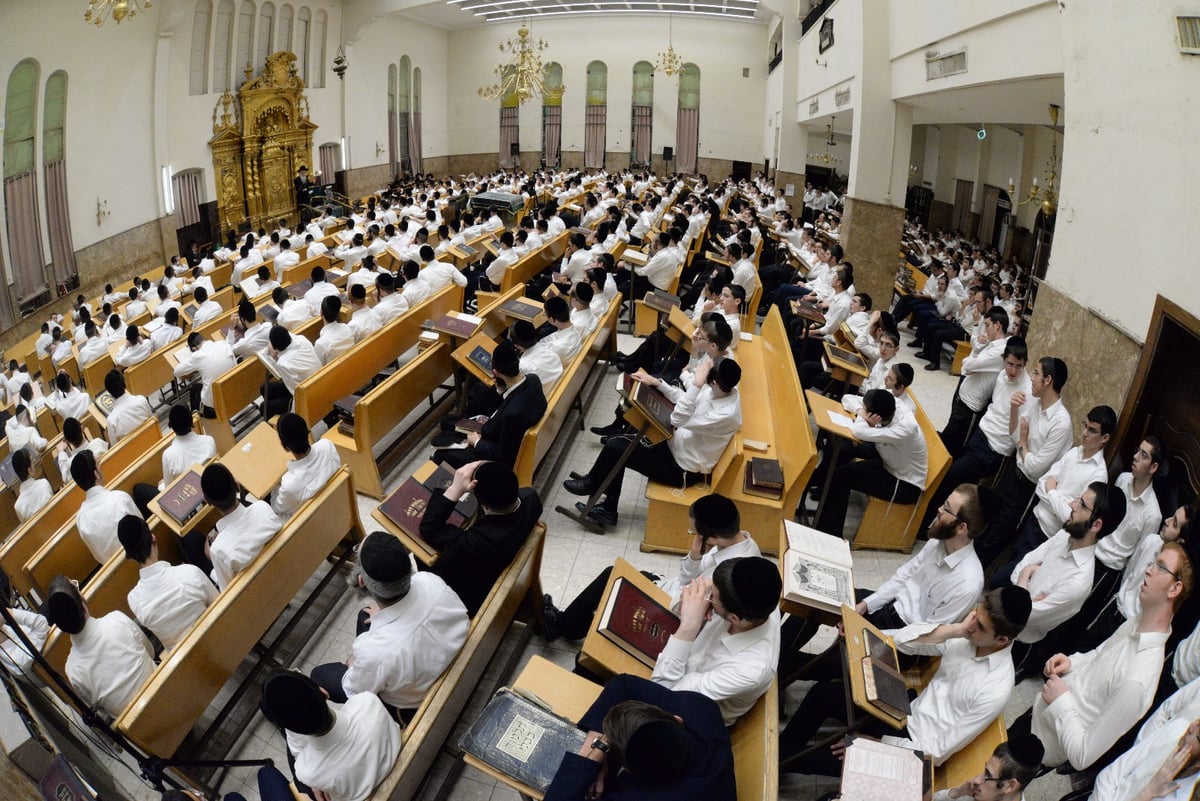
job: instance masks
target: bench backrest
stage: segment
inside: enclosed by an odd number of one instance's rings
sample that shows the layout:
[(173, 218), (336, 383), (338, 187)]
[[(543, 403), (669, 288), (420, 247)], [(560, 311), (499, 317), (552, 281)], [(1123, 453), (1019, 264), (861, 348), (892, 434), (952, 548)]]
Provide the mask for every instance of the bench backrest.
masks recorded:
[(172, 755), (230, 677), (305, 583), (348, 534), (359, 540), (362, 535), (353, 486), (347, 469), (342, 468), (318, 494), (308, 501), (205, 611), (192, 629), (163, 660), (116, 722), (118, 729), (151, 753), (165, 758)]
[(540, 248), (525, 255), (507, 269), (504, 274), (500, 288), (502, 293), (516, 285), (526, 283), (563, 256), (570, 235), (570, 231), (563, 231), (545, 243)]
[[(803, 419), (803, 412), (806, 408), (803, 391), (796, 370), (792, 368), (792, 357), (787, 334), (778, 309), (773, 308), (761, 327), (761, 338), (765, 363), (770, 406), (774, 413), (774, 445), (786, 482), (782, 508), (789, 512), (796, 507), (816, 465), (817, 459), (816, 447), (810, 426)], [(794, 410), (789, 420), (789, 410)]]
[(778, 681), (773, 681), (769, 689), (730, 729), (738, 801), (777, 801), (779, 788), (778, 753), (779, 732), (778, 727)]
[(440, 342), (424, 351), (362, 398), (355, 408), (355, 440), (360, 452), (367, 453), (401, 422), (453, 372), (454, 366), (449, 343)]
[(214, 409), (217, 415), (216, 419), (203, 419), (204, 432), (214, 437), (219, 452), (224, 453), (231, 449), (236, 442), (230, 422), (236, 414), (259, 398), (261, 387), (266, 377), (266, 370), (262, 360), (250, 356), (215, 380), (212, 385)]
[(104, 390), (104, 377), (115, 368), (115, 363), (110, 353), (107, 350), (87, 365), (81, 368), (82, 380), (89, 393), (94, 396)]

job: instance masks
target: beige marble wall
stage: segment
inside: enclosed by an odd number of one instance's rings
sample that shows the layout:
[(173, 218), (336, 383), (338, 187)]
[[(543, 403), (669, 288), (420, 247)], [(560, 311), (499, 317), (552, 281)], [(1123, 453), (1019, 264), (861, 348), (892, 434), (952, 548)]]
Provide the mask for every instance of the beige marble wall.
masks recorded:
[(878, 308), (886, 308), (890, 301), (898, 263), (904, 218), (904, 208), (874, 203), (847, 196), (845, 200), (840, 240), (845, 252), (845, 260), (854, 264), (854, 282), (857, 290), (869, 292)]
[(374, 192), (389, 185), (393, 177), (390, 164), (381, 164), (348, 170), (345, 174), (346, 195), (353, 200)]
[(942, 202), (935, 199), (931, 205), (930, 216), (928, 226), (928, 230), (949, 229), (953, 216), (953, 204)]
[(448, 163), (449, 173), (455, 175), (472, 173), (483, 174), (492, 172), (498, 168), (498, 156), (496, 152), (488, 153), (462, 154), (448, 156)]
[(1100, 404), (1107, 404), (1120, 413), (1130, 389), (1130, 384), (1138, 363), (1144, 342), (1137, 340), (1051, 285), (1043, 282), (1037, 289), (1036, 302), (1027, 337), (1030, 360), (1052, 355), (1062, 359), (1068, 364), (1069, 376), (1063, 394), (1063, 401), (1075, 421), (1083, 420), (1088, 409)]

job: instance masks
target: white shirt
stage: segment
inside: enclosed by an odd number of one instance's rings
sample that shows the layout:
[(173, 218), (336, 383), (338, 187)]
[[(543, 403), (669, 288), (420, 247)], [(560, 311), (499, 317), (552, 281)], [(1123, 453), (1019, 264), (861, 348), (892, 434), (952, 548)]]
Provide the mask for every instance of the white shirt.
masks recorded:
[(289, 346), (280, 354), (277, 360), (272, 358), (268, 352), (260, 355), (275, 368), (288, 391), (294, 395), (297, 385), (320, 369), (323, 365), (312, 344), (303, 336), (293, 335)]
[[(1192, 633), (1177, 646), (1172, 666), (1172, 676), (1177, 686), (1182, 686), (1195, 680), (1200, 674), (1200, 637), (1195, 633), (1200, 630), (1200, 625)], [(1142, 569), (1137, 575), (1143, 575), (1145, 568), (1144, 562)], [(1156, 558), (1156, 553), (1149, 558)], [(1133, 566), (1131, 562), (1130, 566), (1131, 570)]]
[(181, 378), (196, 373), (202, 383), (200, 397), (202, 405), (212, 408), (214, 404), (212, 385), (217, 379), (236, 366), (236, 359), (232, 348), (226, 341), (206, 341), (195, 351), (186, 351), (180, 355), (178, 363), (174, 370), (174, 375)]
[(671, 284), (681, 263), (677, 253), (673, 248), (663, 247), (642, 266), (634, 266), (634, 272), (638, 275), (644, 276), (656, 289), (667, 290)]
[(929, 540), (919, 553), (911, 558), (890, 578), (866, 599), (868, 611), (872, 613), (894, 601), (895, 612), (908, 624), (919, 623), (952, 623), (961, 620), (976, 602), (984, 587), (983, 572), (972, 542), (947, 555), (943, 541)]
[(753, 537), (746, 535), (744, 539), (723, 549), (713, 546), (697, 560), (693, 560), (689, 553), (682, 557), (678, 576), (660, 580), (657, 585), (671, 596), (671, 609), (677, 609), (682, 589), (700, 576), (710, 577), (720, 563), (729, 559), (752, 556), (760, 556), (761, 552)]
[(371, 334), (379, 330), (382, 326), (382, 321), (379, 316), (371, 307), (365, 305), (353, 309), (348, 325), (353, 332), (355, 341), (360, 342)]
[[(1159, 533), (1152, 533), (1145, 536), (1137, 545), (1134, 551), (1126, 563), (1115, 599), (1119, 611), (1127, 621), (1140, 616), (1141, 608), (1140, 589), (1145, 577), (1145, 571), (1148, 563), (1156, 559), (1164, 543)], [(1181, 642), (1176, 651), (1176, 665), (1183, 646)], [(1097, 558), (1099, 554), (1099, 547), (1097, 547)]]
[(343, 677), (343, 688), (349, 696), (365, 692), (377, 693), (385, 702), (400, 708), (416, 708), (421, 704), (427, 691), (463, 647), (470, 625), (465, 606), (454, 591), (437, 575), (425, 571), (413, 574), (409, 593), (399, 601), (376, 612), (372, 617), (370, 629), (354, 638), (353, 662)]
[[(1027, 373), (1022, 370), (1017, 379), (1010, 381), (1002, 369), (997, 373), (992, 387), (991, 402), (979, 422), (979, 430), (986, 438), (990, 448), (996, 453), (1002, 456), (1010, 456), (1016, 451), (1016, 444), (1009, 432), (1008, 425), (1011, 408), (1010, 399), (1016, 392), (1024, 392), (1029, 395), (1031, 388), (1031, 381)], [(1019, 425), (1014, 431), (1019, 434)]]
[(125, 345), (114, 355), (114, 363), (120, 367), (128, 367), (145, 360), (155, 348), (149, 337), (142, 336), (137, 344), (129, 344), (127, 340)]
[(288, 748), (295, 756), (294, 775), (297, 780), (328, 794), (332, 801), (364, 801), (393, 768), (399, 755), (402, 741), (400, 726), (391, 717), (379, 698), (368, 692), (349, 699), (346, 704), (334, 707), (336, 717), (332, 729), (323, 735), (301, 735), (291, 732), (286, 733)]
[(162, 453), (163, 480), (159, 485), (160, 491), (193, 465), (202, 465), (217, 454), (215, 441), (211, 436), (190, 432), (184, 435), (175, 435), (174, 439)]
[(269, 345), (269, 335), (272, 324), (260, 320), (245, 330), (240, 339), (236, 339), (232, 326), (226, 338), (226, 342), (231, 345), (235, 358), (241, 358), (248, 357), (260, 352), (264, 352)]
[(893, 635), (898, 649), (911, 654), (940, 655), (941, 662), (932, 680), (913, 702), (907, 720), (908, 738), (885, 737), (884, 741), (922, 750), (939, 765), (969, 743), (1002, 713), (1011, 695), (1015, 676), (1010, 646), (986, 656), (979, 656), (976, 647), (965, 638), (955, 638), (939, 644), (915, 643), (916, 639), (934, 630), (938, 624), (920, 623), (904, 627)]
[[(1037, 483), (1036, 494), (1038, 501), (1033, 510), (1044, 535), (1048, 537), (1058, 530), (1069, 517), (1071, 502), (1078, 497), (1095, 481), (1107, 483), (1107, 469), (1102, 448), (1085, 460), (1082, 446), (1076, 446), (1070, 450), (1044, 473)], [(1058, 484), (1054, 490), (1047, 490), (1047, 480), (1053, 476)], [(1111, 538), (1106, 536), (1101, 542)]]
[(697, 692), (717, 702), (726, 726), (730, 726), (746, 713), (769, 687), (775, 676), (780, 647), (780, 615), (776, 608), (764, 623), (748, 631), (731, 635), (728, 621), (716, 615), (705, 624), (693, 642), (686, 642), (672, 635), (657, 660), (650, 680), (672, 690)]
[(224, 310), (216, 301), (209, 299), (198, 306), (192, 317), (192, 327), (195, 328), (220, 316)]
[[(1130, 472), (1120, 474), (1114, 483), (1126, 496), (1126, 514), (1116, 529), (1097, 544), (1096, 558), (1106, 566), (1115, 570), (1124, 568), (1130, 556), (1145, 537), (1158, 532), (1162, 522), (1162, 512), (1152, 483), (1138, 496), (1133, 496), (1133, 478)], [(1141, 569), (1135, 564), (1135, 569)]]
[(1060, 530), (1023, 558), (1013, 570), (1011, 580), (1015, 583), (1023, 569), (1030, 565), (1041, 564), (1029, 582), (1028, 589), (1033, 602), (1030, 616), (1023, 630), (1016, 638), (1022, 643), (1034, 643), (1040, 641), (1051, 630), (1077, 613), (1092, 590), (1095, 564), (1095, 545), (1070, 549), (1071, 539), (1066, 530)]
[(49, 441), (41, 435), (36, 427), (31, 425), (26, 425), (19, 421), (17, 417), (12, 417), (5, 423), (5, 431), (10, 451), (25, 449), (29, 452), (31, 457), (35, 456), (47, 447)]
[(485, 274), (489, 282), (496, 286), (501, 285), (505, 274), (508, 269), (519, 260), (520, 255), (515, 249), (509, 248), (501, 248), (493, 261), (489, 264), (485, 270)]
[(851, 428), (852, 434), (861, 441), (874, 443), (879, 456), (888, 473), (900, 480), (924, 489), (926, 484), (927, 466), (927, 448), (924, 436), (916, 419), (906, 406), (897, 404), (892, 420), (886, 424), (878, 427), (871, 427), (863, 417), (856, 418)]
[(349, 325), (338, 321), (325, 323), (314, 345), (315, 352), (323, 364), (327, 364), (333, 359), (349, 350), (355, 343), (354, 331)]
[(107, 418), (107, 435), (110, 445), (116, 445), (123, 436), (137, 428), (142, 422), (153, 417), (153, 413), (145, 397), (127, 392), (120, 397), (115, 399), (113, 407)]
[(1071, 654), (1071, 671), (1063, 677), (1071, 689), (1048, 706), (1038, 694), (1033, 707), (1032, 732), (1045, 746), (1044, 764), (1055, 766), (1068, 761), (1077, 771), (1089, 767), (1150, 709), (1164, 659), (1164, 647), (1170, 632), (1136, 632), (1137, 619), (1125, 622), (1113, 635), (1092, 652)]
[(338, 288), (327, 280), (314, 283), (305, 293), (303, 297), (304, 302), (308, 304), (312, 317), (320, 314), (323, 300), (327, 297), (340, 294)]
[(556, 353), (565, 367), (572, 362), (582, 347), (582, 334), (580, 330), (571, 325), (565, 328), (560, 329), (544, 337), (539, 343), (542, 344)]
[(114, 611), (99, 618), (89, 618), (81, 632), (70, 637), (72, 646), (66, 661), (66, 674), (73, 687), (85, 701), (116, 719), (134, 698), (154, 669), (151, 646), (137, 624), (122, 612)]
[(286, 470), (281, 479), (279, 487), (272, 496), (271, 506), (276, 515), (284, 519), (291, 517), (302, 504), (321, 490), (340, 467), (341, 463), (337, 448), (332, 442), (322, 439), (312, 444), (308, 454), (298, 459), (289, 460)]
[(298, 264), (300, 260), (299, 253), (290, 250), (282, 251), (276, 255), (273, 260), (274, 274), (280, 277), (285, 270)]
[(419, 279), (425, 281), (432, 291), (436, 291), (452, 283), (462, 287), (467, 286), (467, 278), (458, 268), (451, 264), (435, 260), (428, 263), (424, 266), (418, 276)]
[(674, 434), (668, 441), (668, 446), (678, 465), (685, 471), (707, 473), (713, 469), (733, 434), (741, 428), (742, 418), (739, 393), (736, 388), (727, 396), (715, 398), (711, 383), (699, 388), (689, 384), (686, 392), (668, 384), (663, 384), (658, 387), (675, 405), (670, 422), (676, 427)]
[[(314, 313), (311, 307), (305, 298), (287, 299), (280, 308), (275, 323), (284, 327), (293, 333), (320, 312)], [(269, 324), (265, 339), (269, 343)]]
[(42, 508), (53, 496), (53, 491), (48, 480), (44, 478), (35, 478), (31, 477), (21, 482), (17, 499), (14, 505), (14, 510), (21, 522), (28, 520)]
[(541, 382), (544, 394), (549, 395), (551, 389), (564, 372), (564, 365), (557, 352), (542, 342), (538, 342), (522, 354), (519, 361), (520, 373), (537, 375)]
[[(152, 352), (157, 350), (182, 338), (182, 328), (173, 325), (163, 324), (150, 333), (148, 340)], [(147, 340), (143, 339), (143, 343)]]
[(81, 538), (97, 562), (103, 565), (114, 555), (123, 550), (117, 536), (117, 527), (121, 519), (127, 515), (141, 516), (139, 509), (127, 493), (117, 490), (109, 490), (97, 484), (87, 491), (76, 515), (76, 525)]
[(408, 301), (403, 295), (396, 291), (380, 297), (373, 308), (375, 313), (379, 318), (382, 326), (396, 319), (408, 310), (409, 306)]
[[(1014, 457), (1017, 468), (1031, 481), (1036, 482), (1071, 447), (1072, 429), (1071, 417), (1061, 400), (1057, 400), (1048, 408), (1043, 410), (1039, 399), (1030, 396), (1021, 413), (1021, 419), (1029, 420), (1028, 447), (1024, 456), (1018, 454)], [(1020, 438), (1020, 421), (1012, 434), (1014, 449)]]
[(829, 302), (829, 306), (825, 313), (825, 324), (817, 328), (815, 332), (811, 332), (809, 336), (816, 335), (831, 338), (838, 329), (843, 321), (848, 318), (850, 311), (850, 306), (853, 299), (849, 291), (843, 290), (832, 297)]
[(265, 501), (257, 501), (247, 507), (239, 505), (216, 523), (217, 536), (210, 546), (210, 558), (213, 565), (212, 577), (218, 588), (223, 590), (232, 581), (236, 574), (246, 568), (284, 524), (274, 513)]
[[(26, 649), (16, 632), (7, 623), (0, 629), (5, 637), (0, 643), (0, 663), (13, 674), (24, 674), (32, 678), (33, 657)], [(49, 634), (49, 625), (44, 615), (18, 608), (10, 608), (13, 618), (24, 632), (34, 647), (41, 651)]]
[(217, 598), (218, 591), (202, 570), (190, 564), (172, 565), (167, 562), (160, 561), (139, 569), (139, 580), (127, 597), (130, 608), (138, 622), (153, 633), (167, 649), (173, 648), (187, 633), (206, 608)]
[(108, 343), (100, 336), (88, 338), (79, 348), (78, 355), (79, 366), (84, 367), (89, 365), (106, 353), (108, 348)]

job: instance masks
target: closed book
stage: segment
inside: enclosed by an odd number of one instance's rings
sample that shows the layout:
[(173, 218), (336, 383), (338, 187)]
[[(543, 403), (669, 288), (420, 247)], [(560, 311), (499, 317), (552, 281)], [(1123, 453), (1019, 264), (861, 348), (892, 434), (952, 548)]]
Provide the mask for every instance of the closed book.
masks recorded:
[(910, 707), (907, 686), (904, 679), (895, 668), (883, 661), (868, 656), (861, 659), (866, 699), (878, 708), (896, 718), (903, 718), (908, 715)]
[(114, 407), (115, 399), (106, 389), (97, 394), (94, 398), (94, 405), (106, 419)]
[(508, 316), (521, 320), (532, 322), (542, 314), (543, 310), (542, 305), (519, 299), (512, 299), (501, 305), (500, 310)]
[(354, 437), (355, 433), (353, 419), (343, 419), (338, 421), (336, 428), (338, 432), (348, 437)]
[(634, 387), (630, 397), (633, 404), (642, 412), (652, 419), (657, 427), (667, 432), (673, 431), (671, 417), (674, 410), (674, 405), (659, 389), (638, 382)]
[(746, 494), (769, 499), (777, 500), (782, 497), (782, 488), (766, 487), (760, 486), (755, 483), (753, 473), (753, 465), (748, 462), (745, 466), (743, 485), (743, 492)]
[(18, 482), (18, 478), (13, 465), (13, 460), (12, 453), (0, 462), (0, 480), (6, 486), (15, 486)]
[(676, 295), (669, 293), (664, 290), (653, 290), (646, 293), (643, 299), (647, 306), (656, 311), (665, 313), (669, 313), (672, 307), (677, 307), (681, 305), (680, 298)]
[(659, 655), (665, 647), (670, 636), (676, 632), (680, 624), (679, 618), (633, 583), (623, 578), (616, 578), (598, 626), (600, 633), (652, 669)]
[(468, 360), (486, 374), (490, 374), (492, 370), (492, 353), (482, 346), (475, 346), (467, 356)]
[(790, 304), (793, 314), (797, 316), (819, 324), (825, 324), (825, 316), (818, 306), (811, 302), (804, 300), (793, 299)]
[[(387, 498), (380, 505), (380, 509), (386, 517), (406, 534), (429, 555), (434, 555), (438, 552), (422, 538), (420, 525), (432, 493), (420, 482), (410, 476)], [(461, 525), (466, 519), (456, 512), (451, 513), (448, 522), (452, 525)]]
[(279, 316), (279, 309), (274, 306), (267, 304), (262, 307), (257, 311), (270, 323), (274, 324)]
[(575, 725), (516, 692), (506, 688), (498, 691), (460, 741), (460, 748), (496, 770), (541, 793), (546, 791), (558, 770), (565, 753), (578, 753), (586, 739), (586, 734)]
[(204, 502), (201, 484), (200, 476), (195, 470), (189, 470), (163, 491), (158, 498), (159, 505), (172, 519), (181, 524), (191, 517)]
[(433, 321), (433, 328), (438, 331), (459, 337), (469, 337), (475, 333), (479, 327), (480, 322), (479, 318), (443, 315)]
[(843, 362), (865, 370), (866, 366), (864, 359), (859, 354), (829, 343), (825, 343), (829, 356)]
[(312, 279), (306, 279), (292, 285), (287, 288), (289, 295), (293, 298), (297, 299), (304, 296), (313, 285)]
[(461, 433), (467, 434), (472, 433), (480, 433), (486, 422), (477, 420), (472, 418), (459, 418), (455, 423), (455, 430)]
[(340, 419), (353, 421), (356, 406), (362, 399), (361, 395), (354, 394), (341, 398), (334, 402), (334, 409), (338, 414)]
[(754, 487), (783, 490), (784, 485), (784, 477), (781, 465), (778, 460), (758, 457), (753, 457), (750, 462), (752, 470)]

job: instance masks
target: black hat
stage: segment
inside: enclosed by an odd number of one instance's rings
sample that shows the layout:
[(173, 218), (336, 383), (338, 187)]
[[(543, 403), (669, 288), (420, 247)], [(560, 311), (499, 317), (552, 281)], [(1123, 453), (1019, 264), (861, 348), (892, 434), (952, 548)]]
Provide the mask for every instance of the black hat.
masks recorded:
[(1024, 628), (1029, 619), (1032, 603), (1030, 594), (1027, 589), (1012, 584), (1001, 589), (1001, 604), (1005, 617), (1012, 625)]
[(391, 273), (383, 270), (376, 279), (376, 285), (388, 291), (394, 290), (395, 281)]
[(725, 496), (714, 493), (698, 499), (693, 503), (690, 510), (697, 533), (707, 537), (729, 537), (740, 531), (740, 515), (734, 502)]
[(305, 166), (301, 165), (298, 170), (298, 172), (304, 173), (308, 172), (308, 168)]
[(1044, 747), (1038, 737), (1032, 734), (1017, 734), (1009, 737), (1007, 743), (1010, 756), (1024, 768), (1037, 769), (1042, 763), (1045, 753)]
[(207, 465), (201, 476), (201, 487), (203, 495), (208, 501), (219, 508), (223, 508), (223, 503), (236, 494), (236, 483), (232, 474), (227, 467), (218, 463)]
[(511, 343), (504, 341), (499, 344), (494, 350), (492, 356), (492, 365), (494, 370), (504, 375), (514, 375), (519, 372), (519, 357), (514, 347)]
[(397, 537), (385, 532), (377, 531), (368, 535), (364, 540), (359, 550), (359, 565), (367, 577), (380, 582), (389, 583), (401, 580), (411, 573), (410, 553)]
[(294, 671), (281, 671), (268, 678), (264, 684), (261, 707), (266, 717), (280, 727), (297, 734), (306, 735), (320, 734), (328, 731), (332, 723), (332, 716), (327, 700), (316, 683), (304, 675)]
[(534, 345), (538, 340), (536, 330), (531, 322), (524, 320), (518, 320), (513, 325), (510, 339), (515, 344), (523, 348), (527, 349)]
[(677, 721), (659, 719), (642, 724), (630, 736), (623, 755), (625, 768), (642, 782), (664, 785), (669, 784), (680, 778), (685, 771), (688, 761), (690, 745), (684, 726)]
[(745, 612), (744, 617), (754, 621), (764, 618), (777, 608), (782, 588), (782, 580), (777, 567), (767, 559), (755, 556), (735, 559), (730, 574), (730, 582), (737, 597), (737, 605)]
[(477, 467), (473, 476), (476, 483), (473, 491), (480, 503), (493, 510), (507, 509), (517, 500), (519, 488), (518, 480), (511, 468), (497, 461), (486, 461)]

